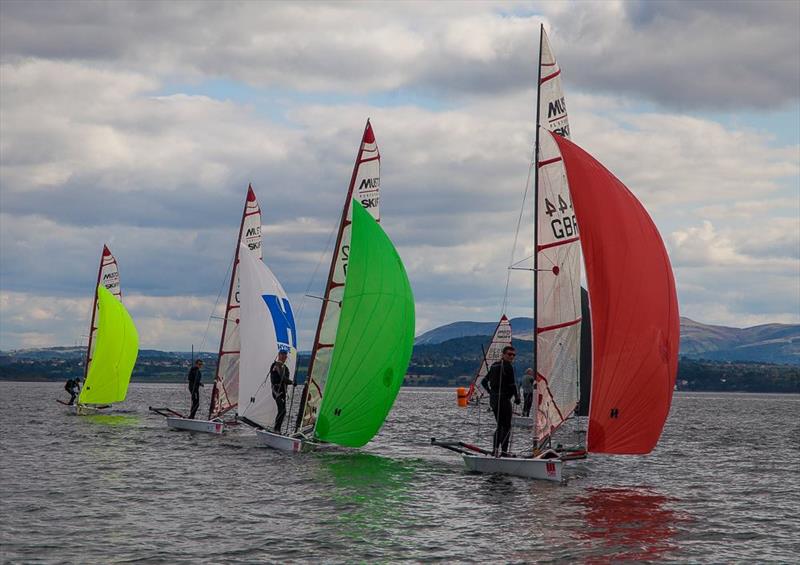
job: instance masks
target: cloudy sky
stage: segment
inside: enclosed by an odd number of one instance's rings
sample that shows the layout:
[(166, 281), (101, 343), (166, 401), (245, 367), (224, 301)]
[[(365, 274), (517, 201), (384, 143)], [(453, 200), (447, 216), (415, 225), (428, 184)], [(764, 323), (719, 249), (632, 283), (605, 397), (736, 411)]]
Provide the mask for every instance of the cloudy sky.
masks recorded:
[[(99, 253), (106, 242), (119, 260), (125, 299), (140, 330), (142, 348), (216, 350), (221, 324), (210, 317), (230, 263), (247, 183), (252, 182), (263, 207), (265, 259), (293, 297), (301, 331), (301, 349), (309, 349), (320, 303), (303, 295), (321, 293), (335, 227), (365, 120), (370, 116), (382, 156), (382, 217), (408, 268), (417, 301), (417, 332), (457, 320), (495, 320), (499, 314), (532, 145), (539, 24), (544, 23), (561, 66), (573, 140), (595, 155), (639, 197), (651, 213), (668, 247), (677, 279), (681, 314), (702, 322), (737, 326), (800, 321), (800, 2), (782, 2), (280, 3), (254, 2), (18, 2), (0, 2), (0, 349), (84, 343)], [(509, 315), (530, 315), (530, 283), (523, 271), (512, 273)]]

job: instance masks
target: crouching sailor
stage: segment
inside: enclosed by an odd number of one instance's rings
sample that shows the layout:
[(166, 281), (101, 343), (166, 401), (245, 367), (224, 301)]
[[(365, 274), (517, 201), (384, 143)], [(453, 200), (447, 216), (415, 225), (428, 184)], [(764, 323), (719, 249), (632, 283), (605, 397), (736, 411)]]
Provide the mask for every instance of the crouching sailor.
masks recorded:
[(80, 392), (81, 384), (80, 386), (81, 381), (80, 377), (76, 377), (73, 379), (68, 379), (65, 384), (64, 389), (69, 393), (71, 397), (68, 404), (73, 405), (77, 396)]
[(290, 383), (293, 387), (295, 384), (291, 378), (289, 368), (285, 365), (288, 355), (287, 351), (282, 349), (278, 353), (277, 360), (272, 363), (269, 372), (272, 390), (272, 396), (277, 405), (277, 412), (274, 424), (274, 431), (280, 433), (281, 428), (286, 412), (286, 405), (287, 387)]
[(500, 447), (502, 450), (501, 456), (508, 456), (508, 451), (511, 429), (512, 414), (511, 397), (515, 399), (515, 404), (521, 404), (514, 373), (513, 362), (516, 355), (514, 346), (505, 346), (502, 351), (502, 359), (493, 364), (485, 377), (481, 381), (481, 385), (489, 392), (490, 405), (495, 417), (497, 425), (493, 440), (493, 455), (497, 457)]

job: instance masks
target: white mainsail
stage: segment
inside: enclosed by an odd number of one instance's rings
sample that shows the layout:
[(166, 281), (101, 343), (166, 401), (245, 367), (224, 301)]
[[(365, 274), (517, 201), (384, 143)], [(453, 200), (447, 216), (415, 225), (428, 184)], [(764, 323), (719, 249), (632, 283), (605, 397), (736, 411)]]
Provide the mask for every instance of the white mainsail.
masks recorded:
[(260, 208), (253, 189), (249, 185), (236, 246), (221, 336), (217, 368), (209, 413), (209, 419), (217, 417), (235, 407), (238, 399), (240, 343), (239, 257), (241, 244), (249, 250), (260, 260), (262, 256), (261, 215)]
[(539, 125), (550, 131), (569, 139), (570, 133), (567, 110), (561, 82), (561, 71), (550, 46), (547, 36), (542, 25), (541, 29), (540, 46), (539, 93), (538, 97), (539, 113)]
[(374, 218), (379, 222), (380, 155), (371, 125), (368, 119), (362, 138), (344, 205), (336, 246), (333, 255), (318, 324), (317, 333), (308, 370), (308, 383), (305, 389), (305, 401), (301, 427), (305, 429), (315, 424), (332, 358), (345, 284), (350, 244), (352, 211), (351, 202), (353, 198), (357, 199)]
[(480, 385), (481, 381), (486, 375), (489, 369), (493, 363), (501, 359), (503, 348), (512, 344), (512, 331), (511, 324), (506, 315), (502, 315), (488, 347), (483, 353), (484, 355), (478, 370), (469, 388), (467, 399), (471, 402), (479, 402), (485, 395), (485, 389)]
[(84, 365), (84, 383), (88, 373), (93, 355), (97, 330), (96, 323), (98, 311), (98, 304), (97, 286), (101, 284), (119, 300), (122, 301), (119, 270), (117, 262), (115, 258), (106, 245), (104, 245), (98, 272), (97, 283), (94, 288), (94, 294), (86, 359)]
[(264, 427), (272, 427), (277, 413), (277, 405), (271, 394), (270, 368), (280, 350), (288, 352), (287, 365), (292, 379), (295, 373), (297, 346), (297, 333), (293, 311), (288, 296), (275, 276), (254, 252), (249, 251), (245, 246), (240, 246), (239, 267), (241, 314), (239, 329), (241, 345), (239, 364), (238, 414)]
[[(536, 382), (537, 389), (535, 439), (540, 442), (551, 435), (576, 408), (579, 397), (579, 364), (581, 313), (580, 286), (580, 246), (579, 235), (565, 170), (557, 146), (550, 135), (540, 135), (537, 127), (536, 188), (536, 252), (535, 256), (536, 282), (535, 296)], [(570, 133), (559, 68), (542, 26), (540, 49), (538, 120), (541, 127), (568, 138)]]

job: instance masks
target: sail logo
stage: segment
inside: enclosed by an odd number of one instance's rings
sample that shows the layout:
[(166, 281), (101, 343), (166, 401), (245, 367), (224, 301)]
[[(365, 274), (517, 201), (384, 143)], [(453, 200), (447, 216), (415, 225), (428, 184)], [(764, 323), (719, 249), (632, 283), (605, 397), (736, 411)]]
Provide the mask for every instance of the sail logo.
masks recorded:
[(269, 310), (275, 331), (276, 338), (279, 345), (290, 346), (296, 349), (297, 345), (297, 334), (294, 316), (289, 300), (275, 295), (261, 295)]
[(257, 226), (250, 227), (246, 230), (245, 235), (246, 238), (251, 238), (260, 237), (261, 233), (261, 226), (259, 225)]
[(375, 190), (379, 189), (380, 185), (380, 177), (376, 177), (372, 178), (367, 178), (363, 179), (359, 187), (359, 191), (371, 190)]
[(561, 98), (553, 101), (549, 102), (548, 109), (548, 119), (561, 115), (566, 113), (566, 107), (563, 95)]

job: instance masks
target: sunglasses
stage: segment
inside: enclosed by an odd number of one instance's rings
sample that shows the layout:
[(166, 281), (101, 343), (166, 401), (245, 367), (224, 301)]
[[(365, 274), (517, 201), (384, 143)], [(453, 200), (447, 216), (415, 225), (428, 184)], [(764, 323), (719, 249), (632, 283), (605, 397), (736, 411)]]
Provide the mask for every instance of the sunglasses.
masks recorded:
[(515, 357), (516, 355), (516, 353), (509, 352), (504, 355), (506, 355), (511, 357)]

